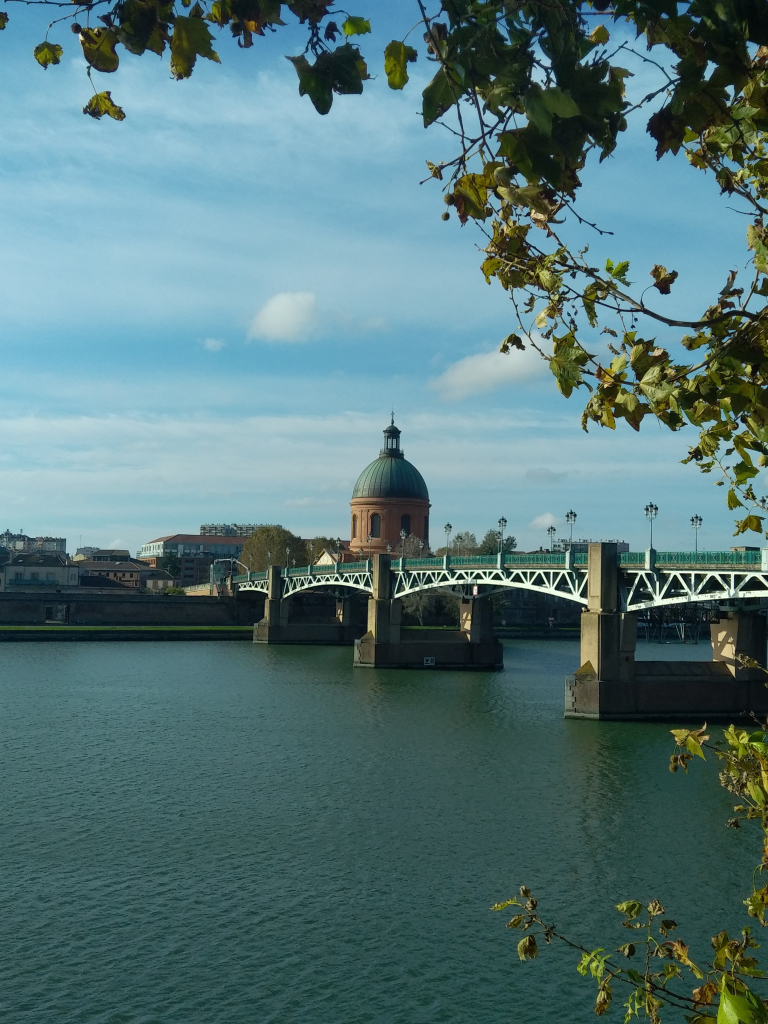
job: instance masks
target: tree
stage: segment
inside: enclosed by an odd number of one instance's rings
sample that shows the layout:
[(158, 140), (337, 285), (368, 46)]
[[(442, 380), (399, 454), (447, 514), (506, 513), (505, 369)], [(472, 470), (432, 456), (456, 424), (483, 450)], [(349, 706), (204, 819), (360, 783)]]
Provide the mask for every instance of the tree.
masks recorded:
[[(490, 529), (485, 535), (478, 548), (477, 553), (481, 555), (494, 555), (498, 553), (499, 547), (499, 534), (497, 530)], [(503, 549), (505, 554), (513, 553), (517, 545), (515, 536), (506, 536), (503, 542)]]
[(468, 531), (460, 531), (455, 534), (451, 546), (451, 555), (456, 556), (469, 556), (477, 553), (478, 546), (476, 536), (472, 533)]
[[(649, 415), (675, 431), (690, 423), (700, 431), (686, 458), (728, 486), (727, 505), (741, 515), (736, 532), (762, 531), (768, 501), (755, 494), (753, 480), (768, 461), (768, 158), (768, 17), (764, 0), (532, 0), (514, 4), (507, 0), (413, 0), (424, 33), (421, 44), (405, 22), (402, 37), (387, 44), (382, 65), (391, 89), (407, 87), (409, 65), (422, 56), (435, 70), (420, 100), (424, 126), (443, 123), (455, 141), (455, 150), (439, 163), (428, 163), (429, 177), (444, 184), (445, 220), (455, 213), (461, 223), (475, 222), (484, 233), (482, 273), (510, 293), (515, 327), (500, 346), (507, 354), (531, 345), (547, 362), (563, 395), (588, 390), (582, 423), (612, 428), (622, 418), (636, 431)], [(590, 223), (577, 211), (579, 188), (596, 164), (615, 153), (631, 119), (643, 119), (658, 160), (670, 154), (713, 178), (749, 220), (746, 230), (747, 277), (723, 266), (723, 285), (703, 309), (675, 319), (658, 307), (679, 275), (659, 263), (633, 273), (617, 239), (615, 254), (600, 266), (589, 256), (589, 237), (611, 235), (609, 226)], [(117, 72), (121, 54), (170, 53), (171, 73), (178, 79), (190, 77), (199, 56), (220, 63), (212, 29), (227, 30), (242, 48), (283, 27), (285, 14), (307, 28), (305, 52), (288, 57), (297, 72), (299, 94), (327, 115), (335, 95), (360, 94), (371, 75), (357, 41), (371, 31), (364, 11), (338, 22), (328, 0), (242, 0), (182, 1), (183, 14), (171, 0), (98, 0), (77, 5), (55, 22), (55, 36), (67, 20), (78, 37), (90, 76)], [(83, 112), (122, 120), (126, 116), (108, 92), (95, 89)], [(64, 47), (46, 34), (33, 53), (43, 69), (60, 64)], [(644, 95), (628, 96), (634, 67), (652, 84)], [(668, 330), (665, 345), (646, 334), (647, 328)], [(62, 8), (57, 0), (38, 0), (36, 6)], [(0, 11), (0, 29), (8, 25), (8, 14)], [(686, 358), (673, 354), (679, 343)]]
[(339, 547), (337, 538), (318, 536), (306, 542), (308, 557), (311, 551), (311, 559), (309, 556), (307, 564), (311, 561), (315, 562), (324, 549), (336, 553)]
[(285, 566), (287, 559), (289, 567), (295, 559), (296, 565), (305, 566), (310, 561), (304, 540), (278, 525), (258, 527), (245, 541), (240, 559), (248, 567), (250, 572), (265, 571), (271, 563)]
[(159, 561), (159, 568), (167, 571), (176, 579), (180, 578), (181, 574), (181, 565), (177, 555), (175, 553), (169, 552), (161, 557)]
[[(669, 938), (678, 926), (658, 900), (626, 900), (615, 906), (622, 918), (626, 941), (613, 950), (611, 942), (593, 950), (559, 933), (553, 925), (542, 919), (537, 900), (524, 885), (518, 895), (491, 908), (497, 911), (515, 908), (506, 927), (524, 932), (516, 947), (521, 961), (537, 958), (538, 951), (537, 935), (546, 942), (561, 941), (578, 954), (577, 971), (596, 982), (595, 1012), (599, 1017), (609, 1012), (615, 992), (624, 994), (625, 1021), (642, 1016), (657, 1024), (668, 1009), (692, 1024), (705, 1024), (716, 1019), (718, 1024), (767, 1024), (768, 1007), (754, 988), (755, 979), (765, 977), (753, 953), (759, 946), (746, 926), (736, 938), (723, 929), (711, 939), (713, 954), (710, 963), (696, 964), (689, 955), (689, 946), (681, 937)], [(670, 771), (686, 770), (694, 756), (703, 758), (707, 746), (721, 763), (720, 783), (737, 801), (727, 827), (740, 828), (742, 821), (758, 823), (761, 833), (761, 858), (752, 876), (751, 891), (744, 903), (749, 918), (763, 927), (768, 926), (768, 885), (763, 884), (768, 861), (768, 723), (756, 721), (755, 732), (730, 726), (724, 731), (724, 744), (709, 745), (705, 730), (672, 729), (677, 747), (670, 760)]]

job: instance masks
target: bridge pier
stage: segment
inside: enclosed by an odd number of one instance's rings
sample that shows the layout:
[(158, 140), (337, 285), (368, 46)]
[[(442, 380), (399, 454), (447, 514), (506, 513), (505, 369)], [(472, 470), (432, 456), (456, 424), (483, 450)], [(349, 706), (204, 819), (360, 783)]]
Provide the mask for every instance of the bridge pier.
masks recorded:
[(355, 641), (354, 662), (355, 667), (388, 668), (430, 668), (492, 671), (503, 667), (503, 647), (492, 635), (493, 618), (490, 598), (472, 598), (460, 601), (460, 628), (456, 630), (405, 628), (401, 622), (402, 612), (400, 600), (392, 597), (392, 580), (389, 555), (375, 554), (373, 565), (373, 591), (368, 608), (368, 630), (362, 638)]
[(766, 666), (766, 617), (760, 613), (723, 612), (720, 621), (711, 625), (713, 652), (712, 662), (678, 661), (635, 661), (637, 615), (621, 612), (617, 548), (615, 544), (594, 544), (589, 547), (587, 607), (581, 617), (581, 666), (566, 683), (565, 716), (574, 718), (640, 720), (705, 717), (709, 719), (742, 717), (750, 712), (768, 714), (767, 677), (757, 669), (745, 669), (739, 664), (738, 655), (743, 654)]
[(310, 622), (292, 621), (291, 614), (294, 598), (282, 596), (283, 585), (280, 566), (272, 565), (268, 571), (268, 586), (264, 609), (264, 617), (254, 626), (253, 643), (265, 643), (273, 645), (351, 645), (361, 631), (355, 624), (352, 598), (336, 599), (334, 619), (328, 622)]

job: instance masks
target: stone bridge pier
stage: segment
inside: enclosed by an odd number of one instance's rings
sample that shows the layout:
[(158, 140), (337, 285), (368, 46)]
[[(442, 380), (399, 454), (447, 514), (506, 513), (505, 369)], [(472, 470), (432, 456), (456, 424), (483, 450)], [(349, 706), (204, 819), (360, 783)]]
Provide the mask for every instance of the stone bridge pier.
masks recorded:
[(355, 667), (388, 668), (430, 668), (491, 671), (503, 668), (503, 646), (493, 635), (493, 611), (489, 597), (473, 597), (460, 600), (460, 628), (455, 630), (403, 627), (401, 601), (392, 597), (393, 586), (389, 555), (375, 554), (373, 562), (373, 592), (368, 605), (368, 630), (362, 638), (355, 641), (354, 662)]
[(752, 611), (722, 611), (719, 621), (711, 624), (712, 661), (636, 661), (637, 613), (621, 612), (621, 583), (616, 544), (600, 543), (589, 545), (587, 607), (581, 614), (581, 666), (566, 683), (565, 717), (626, 720), (679, 719), (727, 719), (743, 717), (751, 713), (768, 714), (768, 677), (758, 669), (743, 669), (737, 657), (743, 654), (766, 666), (766, 621), (764, 613)]
[[(254, 627), (254, 642), (283, 645), (307, 644), (312, 645), (352, 645), (355, 639), (363, 633), (365, 627), (360, 625), (354, 596), (335, 597), (335, 606), (326, 610), (325, 621), (313, 621), (312, 610), (307, 608), (307, 599), (302, 594), (287, 598), (282, 595), (281, 567), (273, 564), (268, 571), (268, 589), (264, 607), (264, 616)], [(326, 602), (332, 604), (332, 598)]]

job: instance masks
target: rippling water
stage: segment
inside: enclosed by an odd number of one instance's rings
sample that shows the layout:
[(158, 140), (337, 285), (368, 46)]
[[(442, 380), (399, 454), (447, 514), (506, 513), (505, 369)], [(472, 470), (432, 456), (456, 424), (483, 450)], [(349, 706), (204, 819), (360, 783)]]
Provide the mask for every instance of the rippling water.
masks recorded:
[(9, 1022), (136, 1024), (365, 1024), (551, 1022), (589, 1019), (589, 986), (574, 973), (572, 960), (547, 949), (536, 963), (518, 964), (515, 937), (487, 907), (526, 882), (559, 926), (590, 942), (615, 935), (612, 904), (628, 896), (659, 897), (685, 935), (700, 942), (733, 919), (726, 907), (742, 898), (756, 842), (722, 826), (730, 808), (709, 763), (687, 777), (668, 773), (669, 725), (563, 721), (563, 676), (577, 665), (577, 648), (570, 642), (519, 641), (506, 647), (507, 670), (493, 674), (352, 671), (350, 649), (268, 648), (236, 643), (4, 644), (0, 650), (0, 1013)]

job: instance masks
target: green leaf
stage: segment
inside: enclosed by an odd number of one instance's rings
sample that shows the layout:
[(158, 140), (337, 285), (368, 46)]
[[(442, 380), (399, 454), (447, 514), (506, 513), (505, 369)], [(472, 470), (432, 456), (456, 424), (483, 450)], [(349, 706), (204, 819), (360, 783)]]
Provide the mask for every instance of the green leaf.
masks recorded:
[(299, 96), (308, 95), (318, 113), (322, 115), (326, 114), (330, 111), (333, 100), (333, 91), (331, 82), (327, 77), (317, 73), (315, 66), (311, 65), (304, 56), (288, 58), (293, 65), (299, 78)]
[(763, 518), (755, 515), (748, 515), (745, 519), (736, 522), (736, 529), (733, 536), (736, 536), (748, 531), (762, 533), (762, 528)]
[(96, 119), (100, 119), (102, 116), (106, 115), (118, 121), (124, 120), (126, 115), (122, 109), (112, 101), (110, 91), (104, 91), (95, 95), (91, 98), (83, 109), (83, 113), (87, 114)]
[(678, 277), (678, 272), (674, 271), (668, 272), (664, 266), (656, 264), (652, 269), (650, 273), (654, 280), (653, 286), (662, 294), (670, 294), (671, 286)]
[(34, 48), (33, 54), (38, 63), (45, 69), (50, 65), (54, 65), (59, 64), (63, 53), (63, 48), (59, 45), (45, 41)]
[(721, 988), (720, 999), (717, 1016), (717, 1024), (765, 1024), (768, 1019), (768, 1013), (762, 1001), (757, 995), (747, 988), (741, 993), (737, 994), (729, 990), (724, 977)]
[(190, 77), (198, 56), (220, 63), (220, 59), (212, 47), (213, 37), (205, 21), (199, 17), (177, 15), (174, 24), (174, 29), (171, 41), (171, 72), (178, 81)]
[(423, 100), (422, 109), (424, 126), (428, 127), (457, 102), (460, 89), (442, 66), (432, 80), (423, 91)]
[(547, 111), (551, 114), (555, 114), (562, 118), (568, 118), (579, 115), (580, 111), (578, 106), (572, 96), (557, 87), (554, 87), (544, 90), (541, 99)]
[(361, 17), (356, 17), (349, 15), (342, 25), (342, 30), (345, 36), (361, 35), (371, 33), (371, 28), (370, 21)]
[(747, 240), (748, 248), (755, 252), (754, 262), (756, 269), (762, 273), (768, 272), (768, 248), (765, 244), (765, 238), (764, 229), (759, 225), (750, 225), (747, 229)]
[(644, 908), (643, 904), (641, 902), (634, 900), (629, 900), (616, 905), (616, 908), (618, 912), (626, 916), (628, 920), (632, 920), (638, 917)]
[(8, 23), (9, 19), (9, 15), (5, 11), (0, 11), (0, 31), (4, 30)]
[(407, 71), (407, 63), (415, 62), (417, 58), (417, 52), (414, 48), (394, 39), (386, 46), (384, 67), (389, 87), (394, 90), (402, 90), (409, 79)]
[(743, 502), (738, 497), (734, 488), (730, 488), (727, 495), (727, 505), (730, 511), (739, 507), (743, 507)]
[(530, 121), (546, 136), (551, 135), (552, 127), (552, 115), (544, 101), (542, 87), (534, 82), (526, 93), (524, 101), (525, 111)]
[(521, 961), (537, 958), (538, 950), (536, 940), (532, 934), (528, 934), (519, 941), (517, 948), (518, 955)]
[(96, 70), (105, 73), (114, 73), (119, 67), (119, 58), (115, 51), (118, 38), (115, 32), (106, 28), (83, 28), (80, 33), (80, 40), (84, 56), (89, 65)]
[(604, 45), (609, 41), (610, 35), (605, 26), (601, 24), (593, 30), (589, 37), (589, 41), (597, 45)]
[(168, 39), (169, 21), (172, 16), (172, 4), (163, 0), (124, 0), (115, 10), (115, 16), (120, 20), (115, 29), (120, 43), (131, 53), (140, 55), (149, 50), (159, 55), (163, 53)]

